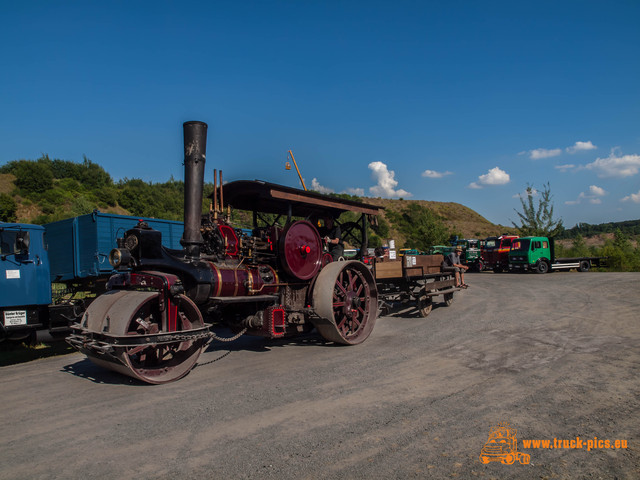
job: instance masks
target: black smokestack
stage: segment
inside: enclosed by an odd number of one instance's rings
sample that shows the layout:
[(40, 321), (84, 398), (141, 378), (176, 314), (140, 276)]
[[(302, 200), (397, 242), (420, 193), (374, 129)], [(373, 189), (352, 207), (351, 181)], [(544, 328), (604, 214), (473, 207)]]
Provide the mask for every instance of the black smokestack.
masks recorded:
[(181, 243), (185, 248), (187, 257), (194, 258), (200, 258), (200, 246), (204, 243), (200, 231), (202, 210), (203, 188), (206, 154), (207, 123), (192, 121), (183, 123), (184, 135), (184, 155), (185, 177), (184, 206), (184, 231)]

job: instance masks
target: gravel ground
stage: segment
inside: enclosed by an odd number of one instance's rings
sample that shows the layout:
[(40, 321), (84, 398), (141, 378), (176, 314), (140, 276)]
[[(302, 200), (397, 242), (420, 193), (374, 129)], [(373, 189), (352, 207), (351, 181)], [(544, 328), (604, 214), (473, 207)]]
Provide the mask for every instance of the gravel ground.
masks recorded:
[[(289, 478), (293, 479), (448, 478), (640, 478), (639, 434), (640, 430), (640, 321), (640, 273), (566, 273), (541, 275), (484, 273), (466, 276), (472, 287), (457, 294), (451, 307), (437, 306), (425, 320), (410, 307), (379, 319), (371, 338), (357, 347), (336, 346), (311, 335), (291, 341), (270, 341), (247, 337), (232, 344), (212, 344), (189, 375), (176, 383), (160, 386), (145, 385), (93, 365), (79, 353), (0, 368), (3, 436), (0, 442), (0, 479), (160, 478), (219, 479)], [(517, 430), (519, 450), (531, 456), (529, 465), (482, 464), (478, 458), (492, 426), (507, 421)], [(626, 439), (627, 449), (547, 449), (523, 448), (523, 439)]]

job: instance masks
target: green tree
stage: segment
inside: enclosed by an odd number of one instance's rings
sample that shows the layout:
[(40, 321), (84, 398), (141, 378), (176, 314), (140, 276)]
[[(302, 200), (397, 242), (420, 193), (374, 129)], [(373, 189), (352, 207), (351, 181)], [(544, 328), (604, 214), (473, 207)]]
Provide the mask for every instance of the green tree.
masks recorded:
[(17, 177), (15, 182), (16, 186), (20, 189), (23, 194), (28, 195), (39, 194), (44, 192), (52, 187), (54, 177), (50, 167), (47, 163), (42, 161), (34, 162), (22, 160), (16, 163), (16, 168), (11, 172)]
[(570, 255), (574, 257), (585, 257), (590, 255), (590, 251), (585, 242), (584, 238), (580, 234), (573, 239), (572, 246), (570, 250)]
[(15, 201), (11, 196), (5, 193), (0, 193), (0, 221), (7, 222), (16, 222), (17, 203)]
[(446, 243), (450, 235), (449, 230), (441, 218), (434, 214), (431, 210), (416, 203), (409, 203), (399, 214), (391, 211), (387, 214), (390, 220), (406, 238), (405, 246), (409, 248), (415, 248), (426, 252), (431, 246), (439, 244)]
[[(519, 230), (520, 236), (539, 236), (554, 237), (564, 230), (562, 219), (555, 220), (553, 217), (553, 206), (551, 192), (549, 183), (546, 183), (542, 192), (536, 192), (531, 185), (527, 185), (526, 192), (526, 199), (521, 197), (522, 213), (514, 209), (519, 217), (521, 224), (511, 223)], [(534, 202), (534, 197), (539, 194), (540, 196), (537, 207)]]
[(602, 254), (607, 257), (610, 269), (614, 271), (629, 271), (628, 264), (629, 255), (631, 252), (631, 247), (630, 243), (619, 230), (615, 231), (613, 240), (607, 240), (602, 249)]

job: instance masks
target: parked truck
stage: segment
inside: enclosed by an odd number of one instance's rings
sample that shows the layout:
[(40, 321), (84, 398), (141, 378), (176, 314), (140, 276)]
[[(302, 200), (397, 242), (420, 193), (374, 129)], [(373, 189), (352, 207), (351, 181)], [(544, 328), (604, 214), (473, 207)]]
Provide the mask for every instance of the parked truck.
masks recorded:
[(108, 259), (109, 252), (116, 247), (116, 238), (143, 220), (147, 224), (163, 232), (163, 244), (169, 248), (180, 248), (179, 242), (183, 228), (182, 222), (102, 213), (96, 210), (92, 213), (47, 224), (43, 226), (20, 223), (0, 223), (0, 340), (34, 341), (38, 332), (55, 336), (68, 334), (70, 322), (76, 321), (96, 294), (105, 290), (106, 281), (113, 271)]
[(481, 242), (477, 239), (460, 239), (456, 237), (454, 241), (452, 241), (452, 245), (462, 247), (463, 251), (463, 255), (461, 256), (461, 260), (464, 265), (468, 265), (471, 271), (481, 272), (485, 268), (480, 245)]
[(533, 237), (522, 237), (513, 241), (509, 255), (509, 271), (532, 271), (543, 274), (552, 271), (575, 269), (581, 272), (587, 272), (593, 267), (606, 266), (606, 257), (591, 257), (557, 258), (555, 255), (555, 246), (553, 238), (541, 237)]
[(506, 272), (509, 270), (509, 254), (512, 242), (519, 237), (515, 235), (504, 234), (499, 236), (494, 236), (486, 238), (482, 250), (482, 257), (484, 265), (484, 269), (492, 269), (495, 273)]

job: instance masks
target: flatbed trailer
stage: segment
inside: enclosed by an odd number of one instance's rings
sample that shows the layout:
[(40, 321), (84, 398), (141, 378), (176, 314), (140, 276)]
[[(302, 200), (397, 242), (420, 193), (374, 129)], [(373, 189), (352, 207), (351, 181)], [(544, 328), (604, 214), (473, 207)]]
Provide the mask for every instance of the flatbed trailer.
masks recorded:
[(401, 260), (384, 262), (375, 262), (372, 267), (378, 290), (380, 307), (381, 311), (388, 311), (397, 303), (414, 303), (421, 316), (426, 317), (431, 313), (435, 299), (441, 296), (444, 306), (450, 306), (453, 301), (455, 292), (461, 290), (456, 285), (454, 272), (443, 272), (441, 267), (444, 256), (436, 253), (436, 255), (405, 255)]
[(555, 257), (555, 243), (553, 238), (541, 237), (523, 237), (513, 241), (509, 255), (509, 270), (513, 272), (520, 271), (520, 272), (531, 271), (542, 274), (555, 271), (575, 269), (580, 272), (587, 272), (593, 267), (602, 267), (607, 265), (607, 257), (596, 257), (590, 256), (570, 258), (562, 257), (559, 258)]
[(573, 258), (556, 258), (554, 263), (551, 266), (551, 270), (575, 269), (581, 272), (587, 272), (593, 267), (602, 267), (607, 265), (606, 258), (604, 257), (575, 257)]

